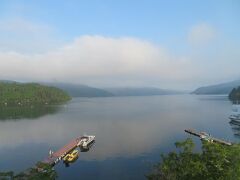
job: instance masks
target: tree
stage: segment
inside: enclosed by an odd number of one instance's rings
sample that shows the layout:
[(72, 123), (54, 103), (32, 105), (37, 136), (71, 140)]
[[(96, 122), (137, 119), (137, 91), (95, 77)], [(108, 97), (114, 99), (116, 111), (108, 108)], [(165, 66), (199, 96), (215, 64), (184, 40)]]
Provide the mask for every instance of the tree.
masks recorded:
[(21, 180), (54, 180), (58, 177), (56, 172), (51, 165), (42, 162), (38, 162), (36, 165), (36, 167), (31, 168), (25, 171), (19, 173), (15, 175), (14, 176), (14, 172), (11, 171), (7, 172), (0, 172), (0, 179), (4, 179)]
[(151, 173), (146, 176), (150, 180), (186, 180), (190, 179), (199, 180), (203, 179), (216, 180), (236, 180), (240, 179), (240, 145), (236, 145), (228, 146), (202, 141), (202, 147), (200, 153), (194, 152), (194, 148), (195, 144), (193, 143), (192, 139), (187, 139), (184, 141), (175, 143), (178, 152), (171, 152), (166, 155), (161, 155), (162, 161), (156, 165)]
[(46, 86), (35, 83), (8, 83), (0, 82), (0, 107), (6, 107), (4, 106), (11, 107), (21, 107), (23, 106), (28, 107), (41, 105), (59, 104), (64, 103), (71, 99), (71, 98), (67, 93), (60, 89), (53, 87)]
[(229, 94), (229, 99), (232, 101), (240, 101), (240, 86), (237, 88), (233, 88), (231, 92)]

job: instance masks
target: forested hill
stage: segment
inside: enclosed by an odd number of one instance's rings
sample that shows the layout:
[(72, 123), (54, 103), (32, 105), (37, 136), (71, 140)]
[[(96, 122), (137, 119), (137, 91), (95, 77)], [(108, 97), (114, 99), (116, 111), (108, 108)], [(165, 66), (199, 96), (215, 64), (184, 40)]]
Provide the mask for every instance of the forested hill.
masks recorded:
[(26, 106), (37, 105), (58, 104), (63, 103), (71, 99), (71, 97), (66, 93), (64, 91), (57, 88), (53, 87), (46, 86), (35, 83), (27, 83), (5, 82), (0, 82), (0, 106)]
[(201, 87), (192, 92), (192, 94), (229, 94), (234, 87), (236, 87), (240, 86), (240, 80), (235, 80), (237, 81), (233, 81), (225, 83), (214, 85), (209, 86)]
[(240, 101), (240, 86), (237, 88), (232, 88), (234, 89), (230, 92), (229, 96), (229, 99), (233, 101)]
[(148, 87), (128, 87), (120, 88), (122, 87), (103, 88), (99, 88), (91, 87), (86, 85), (76, 84), (52, 82), (53, 83), (41, 83), (41, 84), (53, 86), (61, 89), (65, 91), (70, 95), (73, 97), (99, 97), (126, 96), (143, 96), (162, 95), (181, 94), (185, 93), (184, 92), (171, 90), (167, 90), (158, 88)]

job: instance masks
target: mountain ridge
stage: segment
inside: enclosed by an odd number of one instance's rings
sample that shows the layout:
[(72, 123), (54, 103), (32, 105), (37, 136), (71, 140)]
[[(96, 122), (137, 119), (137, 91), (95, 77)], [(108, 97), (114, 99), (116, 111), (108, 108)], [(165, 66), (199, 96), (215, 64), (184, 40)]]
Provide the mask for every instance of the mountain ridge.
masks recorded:
[(116, 96), (146, 96), (163, 95), (169, 95), (178, 94), (182, 94), (183, 92), (175, 90), (171, 90), (158, 88), (154, 87), (121, 87), (115, 88), (117, 87), (114, 87), (110, 88), (103, 88), (106, 90), (112, 93)]
[(109, 92), (108, 92), (103, 89), (92, 87), (85, 85), (80, 84), (62, 83), (58, 83), (52, 82), (54, 83), (41, 83), (44, 84), (56, 87), (61, 89), (67, 92), (70, 96), (75, 97), (110, 97), (115, 96)]
[(224, 83), (216, 84), (215, 85), (203, 86), (198, 88), (192, 92), (191, 93), (191, 94), (195, 94), (199, 95), (204, 94), (229, 94), (233, 88), (235, 88), (239, 86), (240, 86), (240, 79), (238, 80), (236, 80)]
[(54, 83), (42, 83), (44, 84), (56, 87), (61, 89), (67, 92), (73, 97), (104, 97), (123, 96), (143, 96), (162, 95), (180, 94), (184, 93), (182, 91), (170, 90), (166, 89), (162, 89), (154, 87), (121, 87), (101, 88), (92, 87), (90, 86), (81, 84), (61, 83), (56, 83), (52, 82)]

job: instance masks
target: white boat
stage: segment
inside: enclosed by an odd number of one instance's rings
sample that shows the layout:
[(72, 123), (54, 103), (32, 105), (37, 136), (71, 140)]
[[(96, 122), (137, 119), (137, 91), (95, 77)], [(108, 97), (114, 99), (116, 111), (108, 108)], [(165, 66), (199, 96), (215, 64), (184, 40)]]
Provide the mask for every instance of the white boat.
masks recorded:
[(95, 140), (95, 136), (91, 135), (83, 135), (81, 138), (80, 142), (78, 144), (79, 147), (84, 149), (88, 149), (89, 148), (91, 144), (93, 144)]
[(229, 117), (230, 120), (235, 121), (240, 121), (240, 104), (233, 104), (232, 108), (232, 112), (230, 116)]
[(213, 142), (211, 135), (205, 132), (200, 132), (200, 138), (201, 140), (205, 140), (209, 142)]

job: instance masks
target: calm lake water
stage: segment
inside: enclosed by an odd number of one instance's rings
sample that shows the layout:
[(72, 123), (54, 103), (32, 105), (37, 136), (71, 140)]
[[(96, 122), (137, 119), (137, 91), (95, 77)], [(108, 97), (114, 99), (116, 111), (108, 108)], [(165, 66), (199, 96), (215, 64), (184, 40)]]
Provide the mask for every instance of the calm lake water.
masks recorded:
[[(239, 142), (238, 136), (233, 134), (238, 133), (238, 127), (230, 126), (228, 117), (231, 111), (231, 105), (226, 96), (205, 96), (183, 95), (172, 95), (170, 96), (128, 97), (94, 98), (75, 98), (66, 105), (45, 110), (41, 109), (38, 114), (36, 110), (30, 110), (30, 116), (26, 111), (21, 115), (19, 111), (2, 109), (0, 113), (0, 171), (13, 170), (17, 172), (24, 170), (34, 165), (37, 161), (45, 159), (50, 149), (56, 150), (65, 144), (70, 140), (85, 133), (96, 136), (96, 142), (89, 152), (82, 152), (78, 160), (68, 168), (61, 162), (56, 166), (56, 170), (60, 179), (145, 179), (144, 175), (149, 172), (153, 164), (160, 160), (160, 154), (168, 151), (174, 149), (174, 142), (185, 139), (188, 135), (183, 130), (187, 128), (192, 128), (210, 133), (214, 136), (228, 140)], [(197, 138), (192, 139), (199, 143)]]

